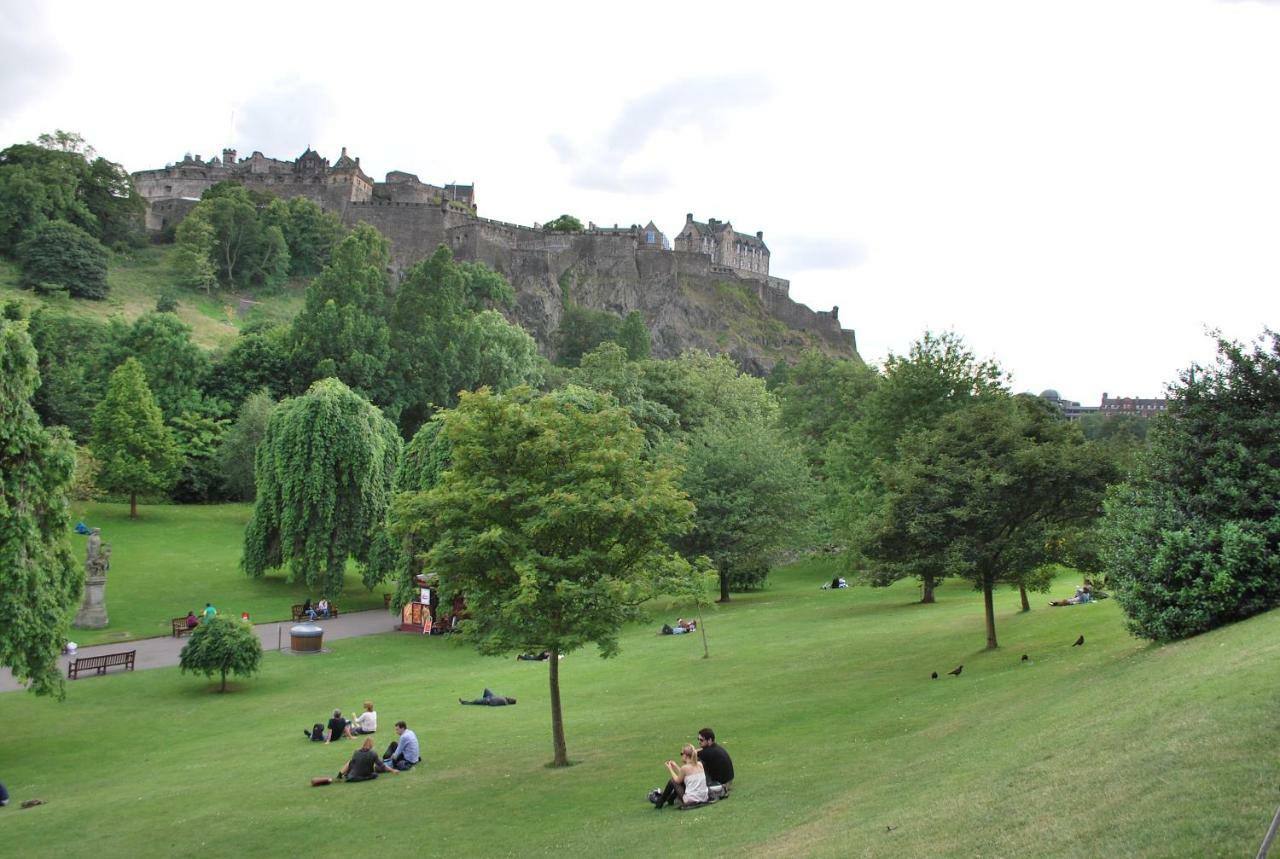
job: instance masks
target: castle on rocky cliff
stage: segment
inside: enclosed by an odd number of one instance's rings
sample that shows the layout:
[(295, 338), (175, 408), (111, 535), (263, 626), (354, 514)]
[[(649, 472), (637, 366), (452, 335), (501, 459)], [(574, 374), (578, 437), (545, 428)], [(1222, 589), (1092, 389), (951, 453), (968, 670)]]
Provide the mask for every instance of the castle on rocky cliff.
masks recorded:
[[(840, 328), (837, 309), (816, 312), (789, 299), (790, 281), (770, 275), (770, 253), (761, 233), (738, 233), (728, 221), (698, 222), (688, 213), (683, 229), (671, 243), (654, 224), (602, 227), (592, 224), (582, 232), (564, 233), (478, 217), (474, 185), (430, 185), (409, 172), (391, 171), (382, 182), (374, 181), (344, 149), (333, 164), (309, 147), (293, 162), (269, 158), (257, 151), (242, 159), (233, 148), (207, 160), (193, 154), (163, 168), (132, 173), (133, 182), (146, 204), (146, 228), (157, 233), (178, 225), (211, 186), (229, 180), (284, 198), (307, 197), (349, 226), (366, 221), (390, 239), (394, 266), (401, 270), (426, 257), (442, 242), (460, 259), (482, 262), (504, 274), (516, 288), (518, 320), (543, 344), (549, 343), (560, 315), (566, 277), (578, 285), (572, 300), (592, 299), (598, 308), (623, 313), (643, 309), (650, 324), (660, 323), (664, 307), (646, 284), (668, 295), (682, 283), (733, 282), (755, 294), (770, 316), (804, 336), (814, 335), (837, 353), (855, 353), (854, 332)], [(662, 327), (654, 329), (656, 355), (662, 351)], [(674, 339), (668, 349), (688, 348)], [(755, 361), (756, 369), (768, 369), (767, 362)]]

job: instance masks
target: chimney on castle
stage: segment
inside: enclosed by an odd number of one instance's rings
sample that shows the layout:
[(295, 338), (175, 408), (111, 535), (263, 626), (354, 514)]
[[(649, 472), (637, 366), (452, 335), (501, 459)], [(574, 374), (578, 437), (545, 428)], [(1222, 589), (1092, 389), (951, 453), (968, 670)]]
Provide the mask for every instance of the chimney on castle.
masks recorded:
[(237, 150), (230, 148), (224, 148), (222, 151), (222, 160), (225, 165), (234, 165), (236, 161)]
[(693, 220), (693, 214), (691, 213), (687, 213), (686, 216), (686, 223), (691, 223)]
[(762, 241), (763, 239), (763, 231), (758, 231), (756, 234), (757, 238)]

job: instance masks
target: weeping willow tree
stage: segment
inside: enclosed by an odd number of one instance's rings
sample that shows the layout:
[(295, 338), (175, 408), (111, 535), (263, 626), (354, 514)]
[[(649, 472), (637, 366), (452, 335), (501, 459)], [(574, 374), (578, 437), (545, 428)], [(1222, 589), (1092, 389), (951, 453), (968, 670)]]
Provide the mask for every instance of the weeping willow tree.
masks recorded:
[(350, 557), (367, 566), (376, 535), (383, 527), (402, 444), (396, 428), (376, 407), (337, 379), (329, 378), (315, 383), (305, 395), (282, 402), (273, 414), (255, 457), (256, 504), (246, 531), (242, 567), (248, 575), (259, 577), (270, 569), (285, 568), (290, 582), (300, 579), (323, 597), (336, 597), (343, 588), (345, 566)]
[(18, 681), (27, 681), (33, 693), (62, 695), (63, 685), (59, 670), (59, 651), (66, 637), (70, 614), (80, 596), (83, 579), (68, 544), (69, 516), (66, 493), (74, 472), (74, 446), (63, 428), (43, 429), (30, 401), (39, 383), (36, 353), (23, 323), (0, 321), (0, 665), (9, 667)]

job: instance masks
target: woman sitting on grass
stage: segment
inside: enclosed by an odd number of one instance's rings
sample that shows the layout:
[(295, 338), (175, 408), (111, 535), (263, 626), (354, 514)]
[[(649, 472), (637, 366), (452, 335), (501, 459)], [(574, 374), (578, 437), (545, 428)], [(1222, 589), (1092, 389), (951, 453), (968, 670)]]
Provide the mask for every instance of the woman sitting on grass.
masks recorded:
[(394, 768), (386, 766), (373, 750), (373, 740), (365, 739), (362, 745), (353, 755), (351, 759), (338, 773), (338, 779), (344, 779), (349, 782), (355, 782), (374, 779), (380, 773), (388, 773), (399, 774)]
[(352, 737), (356, 735), (372, 734), (376, 733), (377, 717), (371, 701), (364, 701), (363, 706), (363, 712), (355, 716), (352, 721), (348, 723), (347, 736)]
[(669, 760), (664, 763), (671, 777), (666, 788), (655, 800), (655, 807), (661, 809), (666, 802), (683, 807), (689, 807), (706, 803), (710, 797), (703, 765), (698, 761), (697, 754), (692, 745), (686, 743), (681, 750), (681, 764), (677, 765), (675, 761)]

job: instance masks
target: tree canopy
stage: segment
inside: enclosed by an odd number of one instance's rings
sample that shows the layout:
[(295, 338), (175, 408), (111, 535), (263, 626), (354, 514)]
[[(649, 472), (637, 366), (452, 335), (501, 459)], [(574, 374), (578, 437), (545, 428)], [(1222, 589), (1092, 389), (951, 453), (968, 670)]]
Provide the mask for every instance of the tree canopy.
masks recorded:
[(333, 598), (342, 590), (348, 557), (366, 565), (375, 534), (383, 525), (402, 444), (396, 428), (376, 407), (335, 378), (316, 382), (305, 395), (283, 401), (273, 412), (257, 452), (255, 464), (256, 500), (246, 531), (242, 567), (251, 576), (260, 577), (270, 569), (285, 567), (290, 581), (300, 579), (322, 596)]
[(426, 568), (438, 574), (444, 594), (465, 594), (471, 619), (463, 624), (463, 634), (484, 654), (549, 650), (554, 764), (568, 764), (561, 712), (558, 656), (594, 643), (605, 658), (618, 652), (621, 625), (637, 616), (640, 604), (664, 588), (664, 582), (689, 578), (693, 570), (668, 544), (687, 529), (694, 509), (676, 486), (672, 470), (643, 458), (643, 437), (626, 412), (601, 395), (572, 386), (542, 397), (525, 387), (504, 394), (464, 393), (457, 408), (441, 413), (442, 432), (449, 446), (450, 464), (431, 489), (399, 495), (395, 506), (400, 536), (422, 540), (407, 550), (422, 557)]
[(1109, 586), (1113, 588), (1135, 634), (1160, 641), (1194, 635), (1280, 605), (1280, 424), (1280, 334), (1268, 331), (1251, 347), (1219, 338), (1216, 364), (1186, 369), (1172, 390), (1167, 416), (1153, 419), (1148, 448), (1140, 454), (1134, 475), (1109, 496), (1103, 528), (1103, 558)]
[(29, 681), (29, 688), (37, 694), (63, 694), (59, 657), (68, 629), (70, 614), (80, 597), (83, 579), (67, 542), (70, 524), (66, 495), (75, 469), (74, 447), (63, 429), (44, 430), (29, 401), (39, 382), (35, 353), (23, 323), (0, 321), (0, 523), (0, 665), (8, 666), (19, 681)]
[(580, 219), (570, 214), (563, 214), (543, 224), (543, 228), (548, 231), (557, 232), (583, 232), (584, 226)]
[(885, 468), (883, 504), (860, 537), (861, 554), (880, 566), (886, 579), (916, 576), (926, 580), (952, 576), (969, 579), (984, 595), (988, 649), (998, 647), (992, 595), (997, 583), (1023, 584), (1035, 570), (1056, 559), (1054, 533), (1060, 528), (1088, 521), (1099, 514), (1102, 495), (1114, 473), (1111, 460), (1090, 450), (1077, 428), (1060, 420), (1051, 408), (1036, 398), (989, 394), (942, 419), (937, 429), (914, 433), (903, 442), (898, 461)]
[(17, 247), (31, 229), (50, 221), (64, 221), (82, 229), (95, 239), (110, 246), (141, 243), (144, 204), (127, 173), (117, 164), (95, 155), (77, 134), (58, 131), (52, 135), (42, 135), (39, 143), (17, 144), (0, 151), (0, 255), (13, 256)]

